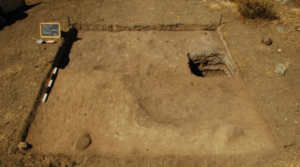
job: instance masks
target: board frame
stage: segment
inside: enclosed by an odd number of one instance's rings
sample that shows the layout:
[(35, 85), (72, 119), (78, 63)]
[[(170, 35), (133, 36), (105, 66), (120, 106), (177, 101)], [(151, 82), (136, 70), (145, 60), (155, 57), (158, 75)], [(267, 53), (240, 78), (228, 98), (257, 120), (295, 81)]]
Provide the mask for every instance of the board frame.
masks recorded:
[[(61, 30), (60, 23), (58, 22), (41, 22), (40, 25), (40, 34), (41, 38), (61, 38)], [(58, 24), (59, 34), (58, 36), (43, 36), (42, 33), (42, 24)]]

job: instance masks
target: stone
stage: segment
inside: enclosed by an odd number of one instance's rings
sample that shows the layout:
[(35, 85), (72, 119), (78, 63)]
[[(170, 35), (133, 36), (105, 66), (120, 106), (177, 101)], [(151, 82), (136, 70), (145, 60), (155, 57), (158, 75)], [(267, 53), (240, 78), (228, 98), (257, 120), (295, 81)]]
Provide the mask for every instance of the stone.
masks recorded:
[(224, 144), (226, 144), (233, 141), (237, 139), (241, 136), (244, 135), (244, 132), (242, 128), (237, 126), (231, 125), (227, 125), (220, 127), (217, 131), (215, 135), (216, 139), (220, 142)]
[(274, 72), (282, 76), (285, 76), (287, 72), (288, 69), (287, 68), (285, 65), (280, 63), (281, 64), (276, 65), (278, 66), (276, 67)]
[(278, 49), (278, 52), (281, 52), (281, 49)]
[(84, 131), (82, 131), (79, 135), (73, 147), (74, 150), (84, 151), (91, 143), (92, 142), (90, 136), (88, 132)]
[(276, 30), (277, 28), (277, 31), (284, 32), (285, 31), (284, 27), (280, 26), (277, 26)]
[(297, 26), (296, 31), (300, 31), (300, 27), (298, 27)]
[(271, 45), (273, 41), (272, 40), (270, 37), (268, 37), (266, 38), (261, 41), (262, 43), (267, 45)]
[(23, 150), (28, 148), (28, 144), (25, 142), (20, 142), (18, 145), (18, 149), (22, 151), (23, 151)]
[(45, 41), (42, 40), (40, 38), (37, 42), (36, 40), (36, 43), (41, 44)]

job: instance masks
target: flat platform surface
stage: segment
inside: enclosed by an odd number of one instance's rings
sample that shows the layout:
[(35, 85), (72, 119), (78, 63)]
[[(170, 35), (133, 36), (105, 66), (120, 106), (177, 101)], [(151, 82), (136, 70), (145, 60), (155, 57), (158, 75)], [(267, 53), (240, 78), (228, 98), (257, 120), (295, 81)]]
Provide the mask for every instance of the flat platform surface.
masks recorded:
[[(56, 154), (75, 155), (86, 154), (124, 156), (133, 155), (143, 155), (156, 156), (167, 155), (200, 156), (206, 154), (228, 154), (261, 152), (274, 149), (273, 139), (267, 128), (264, 119), (258, 112), (251, 93), (239, 77), (232, 78), (228, 77), (201, 78), (192, 74), (189, 68), (187, 54), (188, 52), (213, 51), (225, 51), (216, 33), (200, 31), (190, 32), (129, 32), (125, 31), (116, 33), (106, 32), (79, 32), (78, 37), (82, 39), (75, 42), (72, 48), (69, 65), (63, 70), (59, 70), (58, 75), (48, 101), (40, 106), (34, 122), (31, 126), (28, 134), (27, 141), (34, 145), (33, 152), (44, 154), (51, 153)], [(73, 151), (73, 145), (78, 135), (82, 130), (86, 130), (91, 135), (92, 143), (84, 152)], [(229, 135), (230, 140), (226, 143), (222, 139), (226, 138), (230, 129), (226, 130), (227, 127), (235, 127), (244, 131), (242, 135)]]

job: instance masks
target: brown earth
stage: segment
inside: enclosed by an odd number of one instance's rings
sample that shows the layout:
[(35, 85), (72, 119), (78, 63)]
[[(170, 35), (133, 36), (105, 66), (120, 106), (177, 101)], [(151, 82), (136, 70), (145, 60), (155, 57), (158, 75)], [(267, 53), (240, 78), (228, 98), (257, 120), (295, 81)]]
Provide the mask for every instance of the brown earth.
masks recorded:
[[(264, 151), (275, 149), (272, 140), (264, 121), (257, 112), (253, 99), (241, 79), (231, 77), (201, 78), (190, 73), (188, 62), (187, 53), (211, 50), (223, 51), (225, 50), (216, 33), (199, 31), (195, 32), (157, 32), (153, 31), (139, 32), (125, 32), (116, 33), (106, 32), (93, 32), (79, 33), (78, 37), (82, 39), (74, 43), (70, 56), (70, 63), (65, 69), (60, 71), (47, 103), (41, 105), (28, 134), (29, 137), (27, 141), (35, 146), (32, 151), (41, 154), (50, 153), (54, 154), (75, 155), (81, 154), (71, 149), (80, 131), (85, 130), (89, 132), (93, 142), (84, 154), (124, 156), (134, 154), (153, 156), (177, 155), (194, 156), (200, 156), (206, 154), (232, 154)], [(230, 137), (227, 133), (229, 124), (235, 128), (241, 127), (245, 135)], [(225, 128), (224, 132), (219, 130)]]
[[(31, 7), (8, 15), (8, 25), (0, 31), (0, 72), (0, 137), (1, 143), (0, 166), (37, 166), (41, 165), (48, 166), (78, 166), (299, 166), (299, 92), (299, 42), (300, 32), (294, 29), (300, 25), (298, 10), (288, 3), (276, 3), (276, 7), (282, 18), (278, 21), (242, 21), (233, 3), (218, 1), (78, 1), (46, 1), (27, 1)], [(70, 16), (72, 22), (79, 31), (78, 40), (73, 43), (70, 55), (67, 50), (63, 56), (69, 57), (70, 61), (65, 68), (59, 70), (57, 79), (46, 103), (41, 103), (41, 95), (47, 84), (53, 63), (59, 58), (59, 47), (62, 43), (38, 45), (34, 42), (39, 38), (39, 21), (56, 21), (61, 22), (64, 38), (69, 28), (66, 16)], [(224, 38), (239, 73), (237, 77), (198, 77), (192, 74), (188, 65), (187, 53), (210, 50), (225, 51), (224, 44), (220, 41), (216, 28), (221, 14), (224, 14), (220, 35)], [(87, 130), (92, 140), (91, 145), (83, 152), (73, 151), (72, 147), (81, 130)], [(275, 74), (274, 70), (278, 63), (289, 64), (287, 76), (282, 77)], [(16, 151), (16, 144), (25, 139), (33, 148), (26, 151)], [(273, 44), (269, 46), (259, 43), (269, 35), (273, 40)], [(276, 31), (277, 24), (285, 27), (285, 32)], [(283, 52), (278, 52), (279, 47)]]

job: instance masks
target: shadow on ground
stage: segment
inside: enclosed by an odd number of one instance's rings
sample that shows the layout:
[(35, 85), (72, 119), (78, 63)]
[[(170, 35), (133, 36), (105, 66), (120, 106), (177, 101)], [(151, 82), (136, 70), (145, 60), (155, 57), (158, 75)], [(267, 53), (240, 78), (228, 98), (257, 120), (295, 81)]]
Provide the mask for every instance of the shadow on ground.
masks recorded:
[(71, 28), (67, 33), (62, 31), (61, 32), (61, 36), (65, 39), (63, 45), (59, 50), (56, 60), (53, 65), (55, 67), (59, 67), (57, 68), (63, 69), (68, 65), (70, 60), (69, 55), (71, 51), (74, 42), (75, 42), (82, 39), (81, 38), (77, 38), (78, 30), (75, 28)]
[(200, 63), (195, 64), (190, 58), (189, 61), (190, 62), (188, 62), (190, 70), (192, 71), (190, 72), (199, 77), (204, 77), (203, 73), (199, 70), (198, 65), (199, 67)]
[(9, 26), (13, 24), (19, 20), (22, 20), (28, 17), (28, 14), (26, 13), (25, 12), (30, 9), (40, 4), (41, 4), (41, 2), (39, 3), (35, 3), (37, 4), (23, 6), (23, 7), (8, 13), (3, 16), (4, 21), (5, 20), (4, 24), (0, 25), (0, 29), (1, 31), (4, 27)]

